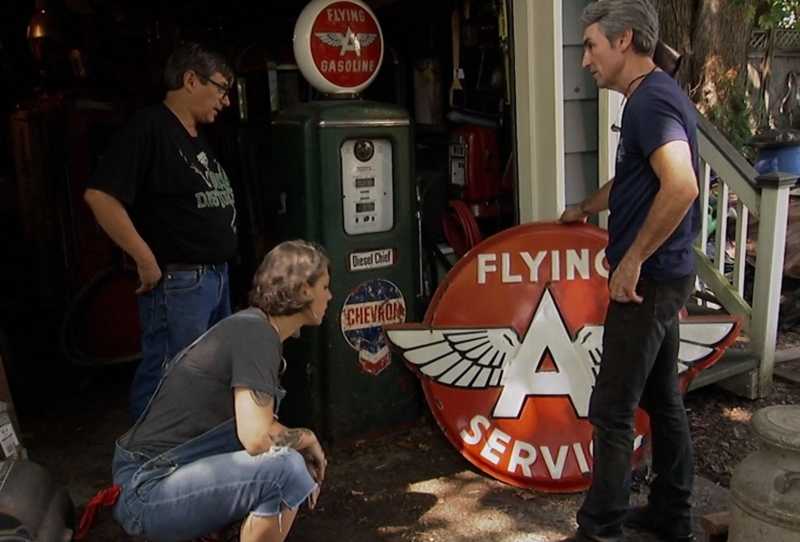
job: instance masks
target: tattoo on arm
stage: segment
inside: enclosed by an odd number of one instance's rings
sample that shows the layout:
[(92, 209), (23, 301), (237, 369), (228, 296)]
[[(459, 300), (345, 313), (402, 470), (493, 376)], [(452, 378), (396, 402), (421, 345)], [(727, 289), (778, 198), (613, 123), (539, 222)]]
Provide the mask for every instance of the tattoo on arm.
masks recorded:
[(252, 390), (251, 388), (250, 393), (252, 398), (256, 405), (260, 407), (267, 407), (273, 405), (273, 396), (270, 394), (262, 391)]
[(276, 435), (272, 436), (273, 445), (280, 447), (286, 446), (295, 449), (297, 449), (304, 436), (311, 433), (310, 429), (302, 428), (287, 428), (286, 430)]

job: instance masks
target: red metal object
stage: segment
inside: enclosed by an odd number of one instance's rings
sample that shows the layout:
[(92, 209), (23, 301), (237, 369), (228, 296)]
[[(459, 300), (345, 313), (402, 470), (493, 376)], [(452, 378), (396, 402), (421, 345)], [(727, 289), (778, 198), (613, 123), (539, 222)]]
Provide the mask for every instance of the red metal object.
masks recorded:
[[(491, 476), (512, 485), (550, 492), (584, 491), (591, 483), (592, 427), (588, 420), (588, 405), (601, 358), (603, 325), (608, 304), (608, 271), (605, 255), (608, 233), (591, 225), (529, 224), (509, 229), (480, 243), (455, 265), (438, 289), (421, 324), (386, 325), (386, 336), (420, 378), (430, 409), (448, 439), (471, 463)], [(687, 345), (681, 344), (681, 385), (683, 390), (697, 373), (714, 363), (739, 332), (739, 322), (735, 317), (691, 318), (681, 319), (681, 332), (687, 331)], [(639, 463), (649, 442), (649, 422), (643, 410), (636, 413), (634, 463)]]
[(442, 217), (442, 227), (444, 236), (448, 243), (453, 249), (455, 254), (460, 258), (469, 250), (483, 240), (479, 227), (468, 206), (462, 200), (450, 200), (448, 211)]
[[(487, 127), (472, 125), (464, 125), (453, 130), (452, 135), (455, 145), (463, 145), (464, 162), (463, 167), (463, 200), (469, 203), (482, 202), (494, 199), (501, 193), (502, 178), (501, 173), (501, 163), (496, 129)], [(454, 179), (451, 173), (451, 181), (458, 185), (460, 180)]]

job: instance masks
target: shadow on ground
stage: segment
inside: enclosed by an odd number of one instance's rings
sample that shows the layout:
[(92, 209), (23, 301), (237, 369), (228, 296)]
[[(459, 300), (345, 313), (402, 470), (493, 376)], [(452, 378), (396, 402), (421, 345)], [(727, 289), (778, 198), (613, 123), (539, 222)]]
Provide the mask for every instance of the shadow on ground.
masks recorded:
[[(574, 530), (575, 512), (581, 501), (581, 495), (549, 495), (520, 490), (488, 478), (477, 471), (451, 447), (434, 423), (428, 418), (422, 418), (413, 427), (390, 435), (347, 443), (328, 450), (330, 468), (316, 511), (301, 510), (288, 542), (308, 542), (329, 539), (337, 541), (492, 542), (531, 542), (559, 540)], [(22, 437), (32, 459), (46, 467), (60, 483), (66, 485), (79, 511), (94, 493), (110, 484), (110, 468), (114, 439), (128, 428), (126, 406), (131, 367), (121, 366), (85, 373), (78, 385), (78, 393), (68, 393), (52, 407), (45, 407), (21, 417)], [(724, 489), (698, 478), (695, 498), (698, 514), (727, 509), (727, 495)], [(113, 521), (107, 509), (99, 514), (87, 541), (131, 541)], [(646, 542), (653, 539), (631, 532), (628, 539)], [(635, 495), (640, 503), (645, 496)]]

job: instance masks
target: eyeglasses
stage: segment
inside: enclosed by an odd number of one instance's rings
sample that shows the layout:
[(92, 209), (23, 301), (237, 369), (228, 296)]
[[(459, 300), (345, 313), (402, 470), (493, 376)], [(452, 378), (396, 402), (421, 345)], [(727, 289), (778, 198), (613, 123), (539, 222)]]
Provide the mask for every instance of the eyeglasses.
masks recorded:
[(204, 81), (211, 84), (216, 87), (221, 99), (225, 99), (229, 94), (232, 88), (232, 84), (226, 85), (220, 83), (210, 78), (201, 74), (197, 73), (197, 76)]

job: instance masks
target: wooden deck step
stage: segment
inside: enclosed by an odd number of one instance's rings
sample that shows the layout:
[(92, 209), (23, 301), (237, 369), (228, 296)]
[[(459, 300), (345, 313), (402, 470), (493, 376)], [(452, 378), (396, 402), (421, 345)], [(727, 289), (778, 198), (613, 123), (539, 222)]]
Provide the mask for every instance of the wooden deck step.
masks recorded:
[(701, 372), (689, 385), (689, 391), (695, 390), (747, 372), (758, 367), (758, 359), (753, 353), (748, 350), (737, 349), (733, 350), (730, 349), (725, 351), (721, 359), (711, 367)]

